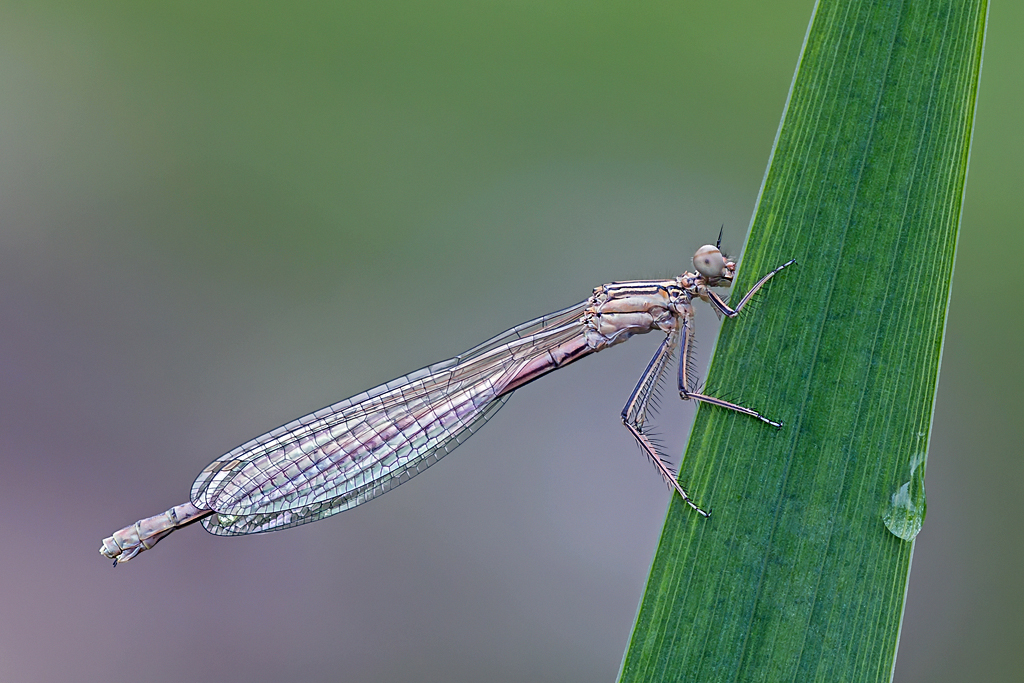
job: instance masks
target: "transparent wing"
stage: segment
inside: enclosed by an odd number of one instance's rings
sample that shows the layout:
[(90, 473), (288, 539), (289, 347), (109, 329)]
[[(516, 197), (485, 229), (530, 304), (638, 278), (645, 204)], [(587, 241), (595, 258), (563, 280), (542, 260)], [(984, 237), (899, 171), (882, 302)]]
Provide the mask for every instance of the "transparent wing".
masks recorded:
[(241, 445), (204, 468), (192, 487), (191, 500), (197, 507), (217, 512), (201, 520), (207, 530), (218, 535), (237, 535), (274, 530), (315, 521), (363, 503), (422, 472), (469, 437), (504, 404), (510, 394), (501, 395), (504, 388), (522, 367), (545, 352), (584, 333), (579, 321), (587, 302), (581, 303), (515, 327), (454, 358), (437, 363), (306, 416)]

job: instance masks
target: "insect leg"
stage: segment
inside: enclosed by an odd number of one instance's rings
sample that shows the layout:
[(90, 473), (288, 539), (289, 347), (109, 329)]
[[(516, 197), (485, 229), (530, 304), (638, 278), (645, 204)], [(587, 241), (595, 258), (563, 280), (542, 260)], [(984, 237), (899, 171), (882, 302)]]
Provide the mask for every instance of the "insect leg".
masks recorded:
[(686, 503), (702, 516), (709, 518), (710, 514), (699, 507), (693, 502), (677, 480), (676, 476), (658, 453), (656, 447), (644, 430), (648, 406), (663, 372), (678, 343), (679, 335), (677, 331), (672, 331), (667, 335), (634, 389), (622, 411), (621, 418), (624, 425), (630, 432), (667, 483), (675, 489)]
[(775, 275), (787, 267), (795, 263), (795, 258), (774, 269), (761, 278), (742, 298), (735, 308), (730, 308), (720, 296), (709, 289), (707, 291), (711, 304), (720, 312), (731, 318), (737, 316), (739, 312), (744, 306), (759, 290), (762, 286), (766, 283)]
[(692, 319), (684, 318), (681, 321), (683, 327), (681, 355), (679, 369), (678, 385), (680, 396), (683, 400), (691, 399), (733, 410), (756, 418), (770, 425), (781, 428), (783, 423), (774, 421), (751, 409), (714, 397), (693, 391), (689, 373), (689, 366), (691, 359), (693, 330)]

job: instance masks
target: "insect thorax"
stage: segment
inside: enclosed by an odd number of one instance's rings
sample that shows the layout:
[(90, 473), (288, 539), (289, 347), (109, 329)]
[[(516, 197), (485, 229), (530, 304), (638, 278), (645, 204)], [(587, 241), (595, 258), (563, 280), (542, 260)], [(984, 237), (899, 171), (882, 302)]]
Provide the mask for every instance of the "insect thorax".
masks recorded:
[(596, 288), (580, 321), (586, 329), (587, 343), (596, 350), (623, 342), (631, 336), (657, 330), (669, 332), (676, 328), (679, 316), (689, 314), (690, 307), (688, 291), (676, 280), (655, 280), (609, 283)]

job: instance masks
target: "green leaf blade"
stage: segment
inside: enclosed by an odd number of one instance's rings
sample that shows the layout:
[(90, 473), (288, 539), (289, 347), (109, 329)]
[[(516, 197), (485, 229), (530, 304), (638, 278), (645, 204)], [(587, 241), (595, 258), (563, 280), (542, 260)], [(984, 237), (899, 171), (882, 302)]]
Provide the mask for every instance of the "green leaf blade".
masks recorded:
[(708, 392), (751, 407), (787, 424), (778, 432), (743, 416), (704, 406), (697, 413), (680, 478), (699, 504), (714, 506), (714, 517), (704, 522), (673, 501), (622, 670), (621, 681), (889, 680), (895, 655), (913, 545), (886, 531), (882, 513), (927, 450), (980, 70), (987, 2), (878, 3), (822, 0), (817, 6), (734, 287), (737, 298), (766, 271), (795, 256), (799, 264), (780, 273), (737, 319), (725, 322), (710, 369)]

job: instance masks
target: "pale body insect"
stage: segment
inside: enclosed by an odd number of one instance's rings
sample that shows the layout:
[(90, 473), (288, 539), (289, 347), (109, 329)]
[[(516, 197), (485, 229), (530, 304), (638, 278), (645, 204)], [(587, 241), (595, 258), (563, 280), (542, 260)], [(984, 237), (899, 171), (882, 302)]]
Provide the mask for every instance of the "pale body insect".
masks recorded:
[(718, 313), (733, 318), (770, 278), (795, 261), (786, 262), (761, 278), (732, 309), (711, 287), (730, 286), (737, 265), (723, 256), (718, 245), (704, 245), (693, 258), (695, 270), (671, 279), (609, 283), (596, 288), (590, 298), (576, 305), (517, 326), (456, 357), (437, 363), (301, 418), (239, 446), (207, 466), (194, 482), (188, 502), (119, 530), (104, 540), (99, 552), (117, 563), (128, 561), (176, 529), (200, 521), (209, 532), (220, 535), (238, 535), (270, 531), (315, 521), (358, 505), (410, 479), (447, 454), (482, 426), (516, 389), (556, 369), (636, 335), (658, 330), (667, 334), (620, 414), (623, 422), (667, 482), (699, 515), (709, 516), (690, 499), (644, 430), (650, 400), (677, 346), (681, 345), (678, 381), (680, 398), (705, 402), (749, 415), (775, 427), (782, 425), (751, 409), (697, 392), (689, 370), (694, 328), (693, 299), (702, 299)]

